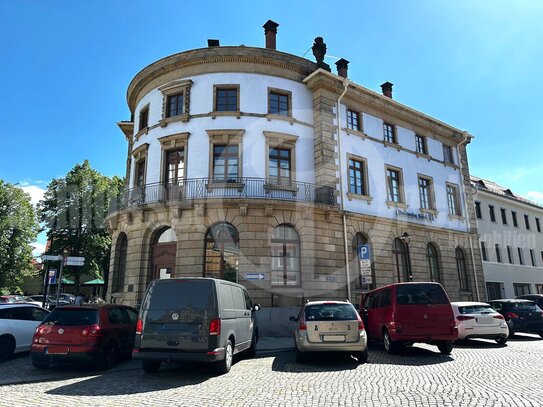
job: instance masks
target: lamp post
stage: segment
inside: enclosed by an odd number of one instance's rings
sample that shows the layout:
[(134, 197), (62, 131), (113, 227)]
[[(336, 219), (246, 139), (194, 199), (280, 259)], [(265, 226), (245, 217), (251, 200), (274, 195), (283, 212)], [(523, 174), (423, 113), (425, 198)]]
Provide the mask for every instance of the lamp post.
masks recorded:
[(410, 235), (406, 232), (404, 232), (400, 239), (405, 244), (406, 254), (407, 267), (409, 280), (411, 282), (413, 281), (412, 268), (411, 270), (410, 252), (409, 245), (410, 239)]

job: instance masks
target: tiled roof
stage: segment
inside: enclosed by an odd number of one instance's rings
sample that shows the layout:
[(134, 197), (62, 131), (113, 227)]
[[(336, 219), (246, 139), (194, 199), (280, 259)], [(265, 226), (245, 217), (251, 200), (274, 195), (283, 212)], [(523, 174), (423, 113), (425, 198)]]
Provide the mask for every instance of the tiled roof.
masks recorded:
[(471, 175), (470, 177), (472, 185), (479, 190), (486, 191), (511, 199), (536, 207), (543, 210), (543, 206), (538, 204), (525, 198), (518, 194), (516, 194), (509, 189), (502, 186), (492, 181)]

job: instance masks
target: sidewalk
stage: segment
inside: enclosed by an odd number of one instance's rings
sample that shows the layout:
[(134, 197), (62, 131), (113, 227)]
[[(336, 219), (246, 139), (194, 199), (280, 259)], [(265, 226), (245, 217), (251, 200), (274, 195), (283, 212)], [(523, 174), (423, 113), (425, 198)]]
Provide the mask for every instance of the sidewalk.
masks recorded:
[(276, 352), (292, 350), (294, 349), (294, 341), (293, 337), (283, 337), (279, 338), (271, 337), (263, 337), (259, 339), (257, 345), (257, 355), (263, 353), (267, 354)]

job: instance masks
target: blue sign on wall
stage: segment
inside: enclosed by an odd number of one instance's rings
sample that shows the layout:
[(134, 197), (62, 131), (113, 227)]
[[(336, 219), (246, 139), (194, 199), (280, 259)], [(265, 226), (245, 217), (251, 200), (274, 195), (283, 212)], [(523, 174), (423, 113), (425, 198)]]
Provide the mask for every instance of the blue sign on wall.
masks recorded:
[(358, 246), (358, 251), (359, 259), (362, 260), (370, 260), (371, 257), (369, 244), (364, 244), (366, 245), (362, 245)]

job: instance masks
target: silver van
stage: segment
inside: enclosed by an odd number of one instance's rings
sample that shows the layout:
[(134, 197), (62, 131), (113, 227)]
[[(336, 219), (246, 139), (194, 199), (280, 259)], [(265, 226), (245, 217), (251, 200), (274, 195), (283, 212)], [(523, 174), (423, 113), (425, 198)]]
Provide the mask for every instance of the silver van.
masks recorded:
[(194, 361), (199, 362), (214, 362), (220, 373), (226, 373), (231, 369), (233, 355), (243, 351), (247, 352), (249, 356), (254, 356), (258, 335), (254, 312), (260, 308), (259, 304), (253, 305), (246, 289), (241, 285), (222, 280), (207, 278), (178, 278), (155, 280), (150, 283), (143, 301), (137, 322), (135, 346), (133, 350), (133, 358), (142, 360), (142, 366), (145, 372), (152, 373), (157, 371), (163, 361), (170, 362)]

